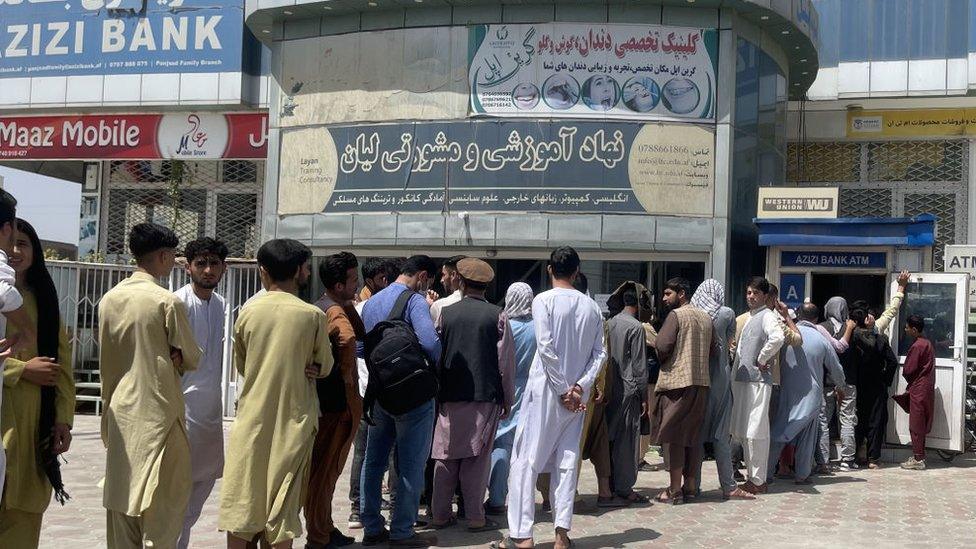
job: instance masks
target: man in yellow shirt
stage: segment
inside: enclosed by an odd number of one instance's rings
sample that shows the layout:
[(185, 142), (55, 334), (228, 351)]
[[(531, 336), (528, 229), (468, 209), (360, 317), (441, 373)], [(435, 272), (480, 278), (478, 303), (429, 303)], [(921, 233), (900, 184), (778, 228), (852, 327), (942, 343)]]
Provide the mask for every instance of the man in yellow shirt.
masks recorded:
[(186, 307), (175, 295), (158, 285), (157, 280), (170, 274), (173, 268), (178, 240), (172, 230), (149, 222), (134, 226), (129, 235), (129, 248), (136, 261), (137, 271), (105, 294), (98, 307), (101, 382), (105, 413), (102, 417), (101, 436), (107, 450), (103, 500), (107, 513), (107, 542), (110, 549), (152, 547), (159, 549), (176, 548), (191, 488), (190, 457), (180, 376), (186, 371), (195, 369), (202, 353), (195, 342)]
[(242, 309), (234, 328), (234, 364), (239, 375), (237, 413), (230, 435), (221, 493), (218, 527), (228, 533), (227, 547), (231, 549), (255, 547), (260, 539), (276, 548), (290, 548), (294, 539), (302, 534), (300, 512), (306, 497), (313, 445), (318, 427), (320, 410), (315, 379), (328, 376), (334, 362), (325, 313), (320, 309), (301, 300), (297, 295), (309, 278), (310, 250), (298, 241), (277, 238), (266, 243), (256, 252), (264, 293), (254, 298)]

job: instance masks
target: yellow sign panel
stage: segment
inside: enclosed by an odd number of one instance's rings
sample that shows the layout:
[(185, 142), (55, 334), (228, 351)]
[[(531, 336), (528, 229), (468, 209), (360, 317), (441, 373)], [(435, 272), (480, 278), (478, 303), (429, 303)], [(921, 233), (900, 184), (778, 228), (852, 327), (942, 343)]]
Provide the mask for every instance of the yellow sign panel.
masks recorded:
[(849, 138), (859, 138), (902, 137), (976, 135), (976, 108), (959, 108), (955, 109), (884, 110), (877, 111), (857, 110), (848, 111), (846, 133)]

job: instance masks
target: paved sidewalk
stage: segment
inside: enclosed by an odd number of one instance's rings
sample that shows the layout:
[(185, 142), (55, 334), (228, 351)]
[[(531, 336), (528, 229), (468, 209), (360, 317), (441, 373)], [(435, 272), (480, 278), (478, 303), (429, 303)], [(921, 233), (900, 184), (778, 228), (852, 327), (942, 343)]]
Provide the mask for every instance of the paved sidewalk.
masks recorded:
[[(930, 469), (920, 473), (903, 471), (893, 465), (878, 471), (860, 471), (816, 479), (816, 485), (797, 487), (790, 481), (778, 481), (767, 495), (754, 502), (721, 502), (712, 461), (703, 467), (705, 496), (696, 503), (673, 507), (661, 505), (609, 511), (595, 508), (596, 481), (591, 467), (585, 462), (580, 491), (585, 503), (577, 507), (572, 534), (580, 548), (693, 547), (735, 546), (768, 549), (775, 547), (976, 547), (976, 458), (971, 453), (948, 464), (930, 455)], [(76, 420), (73, 446), (64, 469), (65, 483), (73, 498), (65, 508), (53, 503), (45, 517), (40, 547), (57, 549), (74, 548), (93, 549), (104, 547), (104, 515), (99, 484), (104, 469), (104, 453), (98, 433), (98, 418), (80, 415)], [(225, 539), (216, 529), (219, 482), (195, 528), (191, 547), (224, 547)], [(467, 534), (460, 526), (438, 533), (442, 547), (484, 547), (503, 533)], [(638, 490), (653, 498), (666, 483), (666, 472), (640, 473)], [(536, 530), (540, 548), (552, 548), (551, 518), (539, 512)], [(343, 532), (350, 507), (345, 496), (336, 504), (335, 517)], [(336, 494), (347, 495), (349, 474), (347, 468)], [(305, 545), (296, 541), (296, 549)]]

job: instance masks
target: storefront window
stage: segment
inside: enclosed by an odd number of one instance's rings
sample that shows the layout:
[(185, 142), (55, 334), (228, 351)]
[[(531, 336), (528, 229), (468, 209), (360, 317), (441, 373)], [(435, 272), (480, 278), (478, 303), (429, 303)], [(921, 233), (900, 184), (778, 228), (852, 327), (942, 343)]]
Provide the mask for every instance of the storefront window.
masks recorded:
[(763, 272), (764, 254), (757, 244), (755, 227), (752, 222), (755, 212), (759, 185), (780, 185), (784, 182), (785, 146), (786, 79), (783, 71), (772, 57), (751, 42), (740, 39), (737, 45), (736, 89), (734, 127), (732, 188), (730, 194), (730, 248), (738, 251), (730, 259), (729, 294), (733, 304), (741, 301), (739, 287), (747, 277)]
[(880, 61), (897, 60), (903, 60), (908, 58), (908, 42), (905, 38), (908, 30), (908, 10), (909, 0), (886, 0), (882, 2), (873, 2), (871, 13), (872, 32), (871, 37), (871, 59)]

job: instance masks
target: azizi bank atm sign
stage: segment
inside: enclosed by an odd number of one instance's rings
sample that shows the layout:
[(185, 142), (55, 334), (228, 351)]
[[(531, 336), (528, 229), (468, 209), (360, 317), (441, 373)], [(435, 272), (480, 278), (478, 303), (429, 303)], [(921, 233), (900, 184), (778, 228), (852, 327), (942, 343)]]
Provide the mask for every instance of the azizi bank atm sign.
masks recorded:
[(240, 72), (243, 42), (243, 8), (241, 0), (0, 0), (0, 78), (105, 74), (217, 72)]

